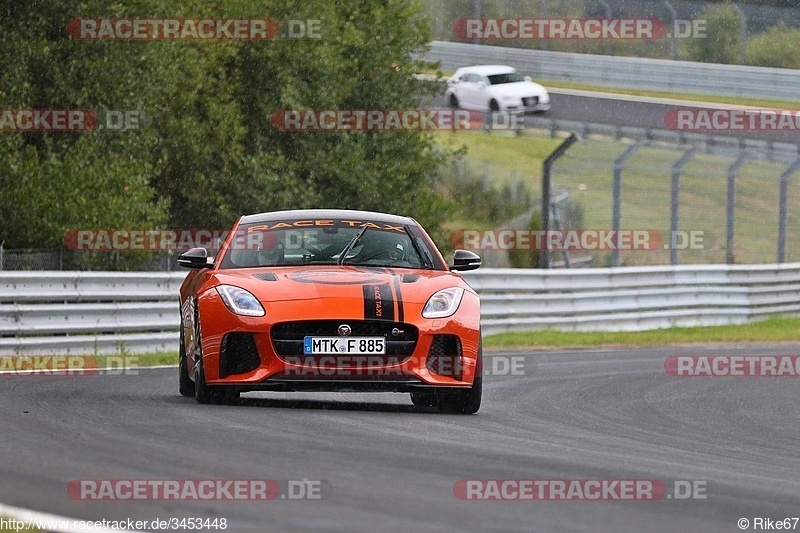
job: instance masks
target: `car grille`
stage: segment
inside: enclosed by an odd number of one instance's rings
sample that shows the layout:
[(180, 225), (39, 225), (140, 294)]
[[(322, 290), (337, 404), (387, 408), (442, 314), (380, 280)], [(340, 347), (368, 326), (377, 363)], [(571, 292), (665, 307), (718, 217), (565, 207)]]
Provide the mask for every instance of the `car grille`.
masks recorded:
[(535, 96), (531, 97), (526, 97), (522, 99), (523, 103), (523, 105), (528, 106), (537, 106), (539, 103), (539, 97)]
[[(351, 328), (351, 336), (382, 336), (386, 338), (386, 356), (395, 356), (390, 360), (397, 361), (397, 356), (408, 357), (413, 353), (418, 337), (418, 331), (416, 327), (407, 323), (360, 320), (318, 320), (280, 323), (273, 326), (271, 330), (271, 341), (276, 353), (281, 357), (292, 356), (292, 361), (296, 360), (297, 356), (304, 357), (303, 348), (305, 336), (339, 336), (338, 329), (341, 324), (348, 324)], [(397, 336), (392, 333), (394, 328), (401, 331)], [(348, 355), (344, 357), (353, 357)]]
[(460, 339), (457, 335), (445, 334), (434, 335), (430, 348), (426, 364), (426, 368), (431, 372), (440, 375), (453, 377), (460, 380), (462, 376), (462, 347)]
[(224, 336), (221, 347), (220, 358), (220, 376), (224, 378), (230, 375), (247, 373), (260, 367), (261, 361), (253, 334), (247, 333), (229, 333)]

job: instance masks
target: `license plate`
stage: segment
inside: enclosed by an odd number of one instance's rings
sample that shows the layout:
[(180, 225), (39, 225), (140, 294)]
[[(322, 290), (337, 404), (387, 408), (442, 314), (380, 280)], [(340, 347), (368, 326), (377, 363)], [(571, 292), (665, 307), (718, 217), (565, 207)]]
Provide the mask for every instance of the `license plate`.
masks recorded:
[(386, 340), (384, 337), (332, 337), (306, 336), (304, 339), (304, 355), (329, 354), (365, 355), (378, 354), (385, 354)]

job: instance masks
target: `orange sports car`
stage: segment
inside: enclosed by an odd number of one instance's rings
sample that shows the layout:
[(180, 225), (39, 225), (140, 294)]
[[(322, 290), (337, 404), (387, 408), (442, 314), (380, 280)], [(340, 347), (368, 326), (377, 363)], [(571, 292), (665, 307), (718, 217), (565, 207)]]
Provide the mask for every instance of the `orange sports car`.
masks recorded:
[(448, 265), (423, 228), (412, 218), (361, 211), (339, 210), (296, 210), (241, 216), (214, 257), (205, 248), (195, 248), (181, 255), (177, 263), (192, 269), (181, 287), (180, 393), (205, 404), (230, 401), (247, 391), (374, 391), (409, 392), (413, 404), (454, 413), (476, 413), (480, 407), (482, 392), (482, 357), (479, 296), (456, 271), (478, 269), (482, 260), (471, 251), (455, 250), (453, 264)]

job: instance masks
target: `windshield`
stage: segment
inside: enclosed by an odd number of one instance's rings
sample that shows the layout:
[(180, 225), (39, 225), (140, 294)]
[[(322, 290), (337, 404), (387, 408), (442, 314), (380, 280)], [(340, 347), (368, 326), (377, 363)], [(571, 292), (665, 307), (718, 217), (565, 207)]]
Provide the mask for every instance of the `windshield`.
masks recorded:
[(488, 76), (489, 81), (491, 85), (497, 85), (501, 84), (522, 82), (525, 81), (524, 77), (517, 72), (508, 72), (510, 73), (497, 74)]
[(333, 224), (328, 226), (300, 227), (275, 227), (268, 224), (257, 224), (240, 227), (222, 263), (222, 269), (256, 267), (304, 265), (334, 265), (369, 266), (399, 268), (427, 268), (431, 262), (426, 258), (429, 251), (419, 252), (417, 245), (426, 246), (418, 240), (416, 245), (404, 227), (377, 222), (360, 223), (353, 227), (333, 221), (324, 221)]

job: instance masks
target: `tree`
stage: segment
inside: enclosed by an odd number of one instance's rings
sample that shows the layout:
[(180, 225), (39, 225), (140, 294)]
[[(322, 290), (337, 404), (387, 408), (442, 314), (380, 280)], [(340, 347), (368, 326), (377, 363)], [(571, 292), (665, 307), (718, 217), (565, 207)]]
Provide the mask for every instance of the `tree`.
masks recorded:
[(685, 47), (686, 51), (685, 57), (689, 60), (702, 62), (734, 64), (739, 62), (741, 46), (740, 42), (742, 25), (742, 21), (735, 8), (731, 5), (729, 0), (724, 3), (708, 6), (701, 17), (707, 21), (705, 36), (687, 39)]
[[(0, 56), (5, 67), (0, 78), (0, 106), (4, 109), (66, 109), (137, 110), (144, 118), (142, 128), (125, 132), (0, 132), (0, 240), (13, 247), (40, 247), (57, 245), (66, 230), (85, 227), (151, 228), (155, 226), (227, 228), (239, 214), (287, 208), (322, 207), (360, 208), (409, 214), (435, 230), (443, 219), (442, 200), (434, 191), (437, 166), (448, 154), (436, 149), (431, 135), (420, 132), (309, 133), (277, 131), (269, 120), (278, 109), (391, 109), (416, 107), (439, 88), (411, 77), (423, 67), (417, 59), (428, 41), (428, 29), (416, 2), (367, 0), (356, 3), (313, 0), (298, 2), (220, 0), (212, 4), (174, 0), (142, 0), (123, 6), (110, 1), (88, 0), (78, 3), (63, 0), (34, 6), (26, 3), (0, 8)], [(75, 41), (65, 31), (70, 18), (131, 18), (272, 18), (278, 20), (319, 20), (321, 39), (254, 41)]]
[(786, 24), (782, 23), (754, 37), (748, 42), (747, 53), (748, 64), (767, 67), (800, 69), (800, 30), (788, 27)]

